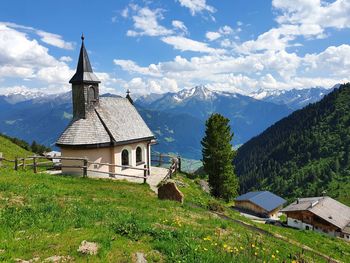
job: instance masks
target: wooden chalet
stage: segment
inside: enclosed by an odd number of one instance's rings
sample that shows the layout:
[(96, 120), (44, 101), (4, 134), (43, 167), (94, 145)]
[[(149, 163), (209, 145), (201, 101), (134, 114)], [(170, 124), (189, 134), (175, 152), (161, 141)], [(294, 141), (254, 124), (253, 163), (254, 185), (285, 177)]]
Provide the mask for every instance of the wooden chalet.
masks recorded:
[(313, 230), (350, 241), (350, 207), (347, 206), (329, 197), (322, 197), (300, 198), (280, 211), (287, 215), (287, 222), (289, 226), (300, 229), (307, 230)]
[(240, 196), (235, 199), (235, 208), (241, 211), (261, 217), (267, 218), (277, 218), (279, 212), (286, 200), (268, 191), (258, 191), (254, 192), (249, 192)]
[[(151, 159), (150, 161), (151, 146), (155, 138), (153, 134), (137, 111), (128, 92), (126, 98), (118, 97), (99, 97), (99, 87), (100, 81), (93, 72), (86, 49), (84, 45), (84, 38), (82, 35), (82, 43), (76, 72), (69, 82), (72, 84), (73, 118), (56, 143), (60, 148), (62, 153), (62, 157), (79, 157), (86, 158), (93, 163), (88, 168), (97, 172), (122, 173), (129, 166), (147, 168), (150, 175)], [(81, 174), (81, 169), (77, 168), (65, 167), (74, 165), (74, 161), (68, 160), (62, 160), (62, 173)], [(95, 163), (106, 163), (112, 166), (95, 164)]]

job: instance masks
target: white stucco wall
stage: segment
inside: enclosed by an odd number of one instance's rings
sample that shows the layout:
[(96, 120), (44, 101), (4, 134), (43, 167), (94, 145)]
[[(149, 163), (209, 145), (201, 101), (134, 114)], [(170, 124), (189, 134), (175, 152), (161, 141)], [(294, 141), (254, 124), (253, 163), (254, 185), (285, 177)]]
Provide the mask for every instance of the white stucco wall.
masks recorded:
[(313, 230), (313, 226), (309, 224), (307, 224), (297, 219), (291, 218), (290, 219), (288, 216), (287, 221), (288, 226), (289, 226), (300, 229), (305, 230), (306, 230), (307, 225), (309, 228), (309, 230)]
[(322, 229), (318, 228), (315, 227), (309, 224), (307, 224), (299, 220), (291, 218), (288, 218), (287, 221), (288, 226), (304, 230), (306, 230), (306, 226), (309, 226), (309, 230), (311, 230), (324, 234), (331, 236), (338, 237), (348, 241), (350, 241), (350, 235), (344, 234), (344, 238), (340, 237), (340, 233), (338, 232), (332, 231), (324, 232)]
[[(150, 161), (150, 151), (151, 153), (150, 145), (148, 151), (147, 150), (148, 141), (144, 141), (146, 142), (141, 142), (111, 147), (96, 148), (92, 149), (61, 148), (62, 157), (72, 157), (87, 158), (90, 162), (101, 163), (107, 163), (111, 164), (122, 165), (122, 152), (124, 149), (129, 151), (129, 166), (141, 168), (148, 164), (148, 158)], [(127, 174), (131, 172), (129, 171), (136, 172), (132, 169), (124, 169), (120, 167), (110, 167), (106, 165), (90, 164), (88, 167), (89, 170), (96, 170), (97, 172), (88, 171), (88, 176), (95, 177), (109, 177), (109, 175), (100, 172), (110, 172), (114, 173)], [(65, 167), (63, 166), (70, 166), (75, 165), (79, 166), (83, 165), (83, 161), (73, 160), (62, 160), (62, 173), (67, 174), (82, 175), (82, 169), (77, 168)], [(136, 151), (137, 147), (140, 147), (142, 151), (142, 162), (138, 164), (136, 162)], [(138, 173), (142, 174), (142, 170)]]

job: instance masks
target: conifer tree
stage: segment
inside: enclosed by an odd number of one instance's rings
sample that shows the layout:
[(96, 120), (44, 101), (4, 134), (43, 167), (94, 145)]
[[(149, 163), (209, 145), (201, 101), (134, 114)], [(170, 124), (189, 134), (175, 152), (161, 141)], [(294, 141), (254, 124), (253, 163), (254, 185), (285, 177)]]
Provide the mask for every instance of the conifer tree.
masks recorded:
[(212, 114), (206, 122), (206, 128), (205, 135), (201, 142), (202, 146), (202, 152), (204, 169), (209, 176), (209, 184), (211, 188), (211, 192), (213, 196), (225, 199), (227, 201), (234, 198), (237, 194), (239, 185), (238, 180), (234, 172), (233, 159), (235, 155), (235, 152), (231, 145), (231, 141), (233, 137), (229, 124), (229, 119), (219, 114)]

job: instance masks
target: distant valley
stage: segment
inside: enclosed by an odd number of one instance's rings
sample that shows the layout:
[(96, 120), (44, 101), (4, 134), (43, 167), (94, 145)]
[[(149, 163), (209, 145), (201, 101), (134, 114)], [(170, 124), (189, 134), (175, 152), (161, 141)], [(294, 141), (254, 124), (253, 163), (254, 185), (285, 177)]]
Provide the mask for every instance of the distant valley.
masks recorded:
[[(203, 86), (199, 86), (191, 89), (183, 90), (177, 93), (153, 94), (145, 96), (135, 96), (135, 104), (143, 118), (152, 130), (157, 138), (159, 143), (154, 147), (154, 151), (177, 153), (187, 158), (200, 159), (201, 155), (200, 141), (203, 137), (205, 121), (212, 112), (219, 112), (230, 119), (232, 128), (235, 134), (233, 144), (237, 146), (242, 144), (263, 131), (277, 121), (309, 103), (319, 100), (332, 89), (318, 88), (277, 92), (273, 93), (262, 90), (248, 96), (236, 93), (213, 91)], [(40, 143), (52, 146), (64, 128), (69, 122), (71, 118), (71, 97), (70, 92), (61, 94), (49, 95), (41, 93), (23, 94), (19, 93), (0, 95), (0, 132), (5, 134), (23, 139), (29, 142), (35, 140)]]

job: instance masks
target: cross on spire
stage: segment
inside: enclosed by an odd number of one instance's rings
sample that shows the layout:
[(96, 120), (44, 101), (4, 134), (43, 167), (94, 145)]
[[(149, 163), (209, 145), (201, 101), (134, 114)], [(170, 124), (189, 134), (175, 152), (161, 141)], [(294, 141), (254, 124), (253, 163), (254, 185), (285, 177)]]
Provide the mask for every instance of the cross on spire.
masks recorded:
[(130, 95), (130, 93), (131, 93), (129, 89), (128, 88), (126, 93), (127, 93), (126, 97), (129, 101), (132, 105), (133, 103), (133, 101)]

